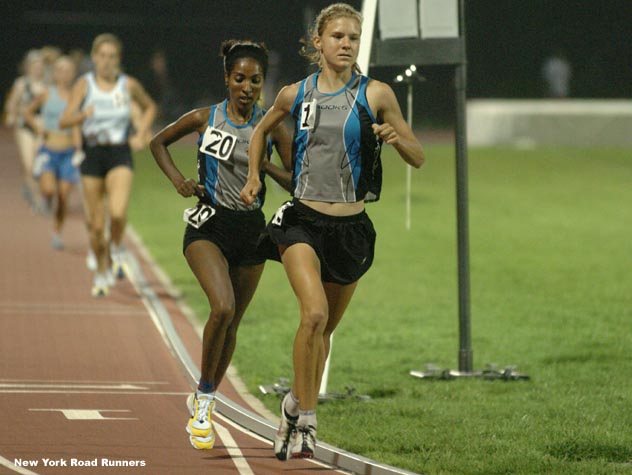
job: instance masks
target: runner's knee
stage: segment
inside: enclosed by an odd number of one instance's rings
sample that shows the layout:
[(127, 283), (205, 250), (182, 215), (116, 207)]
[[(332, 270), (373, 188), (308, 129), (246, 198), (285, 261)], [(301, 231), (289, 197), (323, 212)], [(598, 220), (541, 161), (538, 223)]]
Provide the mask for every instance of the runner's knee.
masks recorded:
[(97, 239), (102, 239), (104, 235), (105, 229), (104, 223), (100, 221), (98, 222), (92, 221), (89, 226), (89, 231), (92, 236)]
[(327, 321), (327, 312), (326, 308), (318, 306), (306, 308), (301, 312), (301, 319), (300, 326), (301, 330), (312, 335), (319, 334), (323, 334)]
[(235, 306), (234, 301), (230, 300), (222, 300), (222, 301), (211, 303), (211, 307), (210, 320), (214, 322), (215, 324), (225, 328), (229, 326), (233, 319), (235, 314)]

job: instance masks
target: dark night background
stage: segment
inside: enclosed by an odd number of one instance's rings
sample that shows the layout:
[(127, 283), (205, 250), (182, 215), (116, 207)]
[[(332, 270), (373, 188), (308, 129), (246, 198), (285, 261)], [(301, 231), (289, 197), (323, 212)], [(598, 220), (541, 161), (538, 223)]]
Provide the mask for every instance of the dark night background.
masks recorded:
[[(333, 2), (318, 0), (229, 1), (225, 0), (191, 1), (68, 1), (2, 0), (0, 8), (0, 36), (3, 46), (0, 91), (3, 100), (17, 73), (17, 66), (27, 49), (50, 44), (66, 49), (79, 48), (89, 51), (93, 37), (107, 31), (117, 34), (124, 42), (124, 67), (128, 73), (138, 78), (151, 90), (152, 78), (148, 60), (155, 49), (163, 49), (167, 55), (173, 83), (186, 109), (221, 99), (223, 92), (222, 65), (218, 53), (221, 40), (229, 38), (247, 38), (265, 41), (269, 48), (281, 54), (279, 85), (299, 80), (307, 71), (306, 61), (298, 56), (299, 40), (305, 32), (306, 9), (311, 7), (310, 21), (319, 9)], [(577, 98), (628, 98), (632, 96), (632, 0), (466, 0), (466, 17), (469, 97), (535, 98), (544, 96), (540, 71), (542, 63), (555, 47), (563, 47), (574, 69), (570, 95)], [(435, 123), (450, 123), (454, 103), (450, 68), (428, 67), (421, 72), (428, 80), (415, 88), (415, 116)], [(370, 76), (389, 82), (404, 68), (372, 68)], [(401, 104), (405, 106), (403, 86), (394, 85)], [(360, 10), (361, 0), (347, 2)]]

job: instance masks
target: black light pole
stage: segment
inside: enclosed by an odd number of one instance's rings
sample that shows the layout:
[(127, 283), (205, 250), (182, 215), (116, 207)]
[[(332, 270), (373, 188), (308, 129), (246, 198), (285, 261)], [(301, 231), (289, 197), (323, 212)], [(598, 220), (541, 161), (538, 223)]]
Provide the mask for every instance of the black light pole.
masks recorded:
[[(471, 373), (473, 369), (473, 353), (471, 345), (470, 285), (469, 253), (468, 174), (466, 123), (466, 91), (467, 87), (466, 60), (455, 67), (456, 122), (455, 128), (456, 170), (457, 213), (457, 239), (458, 273), (459, 313), (459, 344), (458, 367), (459, 373)], [(465, 49), (465, 27), (464, 0), (459, 0), (459, 8), (460, 34), (464, 41)]]
[(465, 0), (459, 0), (458, 13), (460, 29), (459, 38), (444, 44), (441, 50), (441, 60), (448, 58), (446, 62), (454, 65), (455, 107), (456, 111), (455, 132), (456, 176), (457, 249), (459, 339), (458, 370), (442, 370), (432, 365), (427, 365), (427, 371), (410, 370), (410, 375), (420, 378), (431, 379), (447, 379), (477, 377), (489, 379), (518, 380), (529, 379), (527, 375), (516, 373), (513, 366), (508, 366), (501, 371), (497, 370), (495, 365), (488, 365), (484, 371), (473, 371), (473, 353), (471, 339), (469, 241), (469, 225), (468, 168), (466, 122), (467, 74), (465, 12)]

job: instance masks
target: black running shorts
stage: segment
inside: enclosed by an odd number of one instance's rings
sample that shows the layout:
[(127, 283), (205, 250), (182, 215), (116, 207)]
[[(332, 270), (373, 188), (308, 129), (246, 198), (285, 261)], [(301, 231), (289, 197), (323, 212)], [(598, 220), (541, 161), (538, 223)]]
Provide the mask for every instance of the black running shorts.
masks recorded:
[(109, 171), (118, 166), (126, 166), (133, 170), (133, 163), (131, 151), (129, 145), (127, 143), (120, 145), (107, 145), (85, 146), (84, 150), (85, 154), (85, 158), (80, 166), (81, 175), (105, 178)]
[(352, 216), (332, 216), (321, 213), (295, 199), (285, 204), (286, 208), (278, 211), (266, 228), (267, 233), (260, 242), (260, 252), (275, 260), (280, 260), (278, 249), (279, 245), (288, 247), (298, 243), (306, 243), (314, 249), (321, 263), (321, 281), (346, 285), (356, 281), (367, 272), (373, 262), (376, 234), (372, 223), (365, 211)]
[(257, 244), (260, 234), (265, 230), (265, 219), (261, 209), (250, 211), (238, 211), (214, 206), (216, 213), (198, 229), (187, 223), (183, 241), (183, 253), (193, 241), (204, 240), (212, 242), (219, 248), (227, 260), (230, 266), (249, 266), (264, 263), (265, 257), (257, 254)]

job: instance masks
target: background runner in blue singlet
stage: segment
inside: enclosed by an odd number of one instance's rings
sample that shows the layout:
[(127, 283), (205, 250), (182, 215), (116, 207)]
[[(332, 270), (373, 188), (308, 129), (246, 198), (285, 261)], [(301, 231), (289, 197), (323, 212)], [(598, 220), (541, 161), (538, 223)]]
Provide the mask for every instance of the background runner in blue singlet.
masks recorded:
[[(43, 140), (43, 144), (40, 148), (36, 157), (33, 168), (33, 175), (39, 181), (40, 189), (47, 208), (52, 209), (53, 201), (57, 201), (54, 213), (52, 247), (59, 250), (64, 248), (61, 232), (67, 212), (68, 196), (79, 179), (79, 173), (73, 162), (73, 156), (81, 144), (80, 131), (78, 127), (59, 129), (59, 120), (67, 104), (76, 75), (76, 67), (73, 61), (67, 56), (61, 56), (54, 62), (52, 74), (53, 84), (40, 95), (35, 98), (25, 111), (25, 118), (27, 122)], [(41, 121), (36, 115), (41, 108)]]

